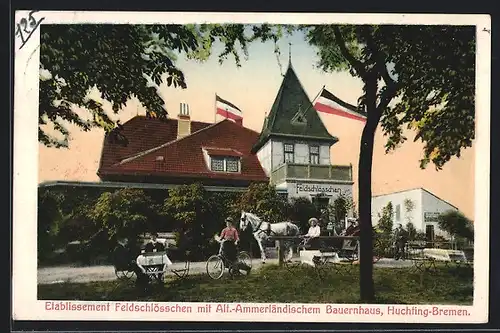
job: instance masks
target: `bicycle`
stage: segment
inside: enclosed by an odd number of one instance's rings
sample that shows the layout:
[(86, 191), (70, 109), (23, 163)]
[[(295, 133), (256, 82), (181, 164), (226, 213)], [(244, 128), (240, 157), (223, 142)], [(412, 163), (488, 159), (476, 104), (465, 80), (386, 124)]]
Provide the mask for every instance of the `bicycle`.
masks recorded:
[[(252, 266), (251, 257), (249, 253), (245, 251), (238, 251), (236, 255), (236, 259), (234, 262), (228, 258), (225, 254), (216, 254), (209, 257), (206, 263), (206, 269), (207, 273), (211, 279), (215, 280), (220, 279), (223, 275), (226, 269), (228, 269), (231, 276), (240, 275), (242, 270), (248, 274), (250, 271)], [(225, 241), (216, 240), (220, 243)], [(212, 271), (211, 269), (215, 269)]]

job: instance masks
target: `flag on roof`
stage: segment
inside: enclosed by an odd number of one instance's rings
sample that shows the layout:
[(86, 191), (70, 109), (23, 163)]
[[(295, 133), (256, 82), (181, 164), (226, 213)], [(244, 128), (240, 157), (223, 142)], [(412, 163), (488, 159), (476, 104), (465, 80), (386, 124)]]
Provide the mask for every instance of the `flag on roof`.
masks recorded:
[(330, 114), (357, 120), (359, 121), (366, 122), (366, 115), (358, 111), (357, 107), (344, 102), (335, 96), (327, 90), (323, 88), (321, 93), (316, 100), (314, 105), (315, 109), (319, 112)]
[(236, 121), (241, 121), (243, 117), (242, 112), (239, 108), (232, 103), (219, 97), (220, 96), (216, 95), (216, 114), (220, 115), (226, 118)]

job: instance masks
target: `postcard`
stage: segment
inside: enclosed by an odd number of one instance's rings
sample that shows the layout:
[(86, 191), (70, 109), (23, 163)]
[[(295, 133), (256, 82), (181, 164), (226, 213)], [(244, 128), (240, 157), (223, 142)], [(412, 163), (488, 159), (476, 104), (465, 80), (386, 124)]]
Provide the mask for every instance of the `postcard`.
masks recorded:
[(271, 322), (485, 323), (488, 319), (490, 64), (490, 17), (486, 15), (272, 13), (78, 12), (16, 11), (15, 48), (13, 270), (13, 317), (18, 320), (220, 321)]

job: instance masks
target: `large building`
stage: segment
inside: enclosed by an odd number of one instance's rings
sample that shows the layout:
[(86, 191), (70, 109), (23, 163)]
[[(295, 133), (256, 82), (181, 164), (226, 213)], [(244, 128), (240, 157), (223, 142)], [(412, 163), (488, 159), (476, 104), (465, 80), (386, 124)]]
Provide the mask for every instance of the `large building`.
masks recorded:
[(286, 192), (289, 198), (296, 197), (307, 197), (320, 206), (332, 203), (340, 194), (352, 199), (352, 166), (332, 165), (330, 153), (332, 145), (339, 140), (329, 133), (308, 97), (290, 63), (274, 102), (268, 115), (265, 120), (261, 133), (253, 148), (252, 152), (256, 153), (260, 162), (271, 181), (278, 189)]
[(106, 136), (104, 141), (98, 175), (103, 182), (121, 182), (141, 184), (153, 184), (176, 185), (196, 182), (200, 182), (208, 188), (224, 190), (239, 189), (244, 190), (251, 182), (269, 182), (268, 178), (255, 155), (250, 152), (259, 134), (228, 119), (212, 124), (192, 121), (185, 105), (181, 105), (181, 111), (177, 119), (161, 120), (138, 116), (123, 124), (117, 132)]
[(437, 235), (448, 238), (447, 233), (438, 227), (437, 217), (441, 214), (451, 210), (458, 211), (458, 208), (449, 203), (423, 188), (417, 188), (393, 193), (375, 196), (372, 199), (372, 220), (374, 224), (378, 224), (379, 216), (384, 208), (391, 202), (393, 209), (393, 219), (394, 229), (399, 223), (406, 227), (408, 221), (412, 223), (418, 231), (426, 233), (426, 238), (432, 240)]
[(108, 183), (136, 184), (140, 187), (168, 188), (181, 184), (200, 182), (207, 188), (214, 190), (244, 190), (253, 182), (273, 183), (279, 192), (289, 197), (307, 197), (321, 207), (331, 204), (340, 194), (352, 199), (352, 166), (331, 165), (330, 147), (339, 140), (328, 132), (304, 90), (290, 63), (274, 102), (266, 119), (260, 134), (243, 126), (241, 122), (237, 122), (226, 119), (213, 124), (194, 121), (190, 119), (188, 106), (181, 103), (180, 112), (177, 119), (158, 120), (141, 116), (136, 116), (105, 137), (98, 174), (102, 181)]

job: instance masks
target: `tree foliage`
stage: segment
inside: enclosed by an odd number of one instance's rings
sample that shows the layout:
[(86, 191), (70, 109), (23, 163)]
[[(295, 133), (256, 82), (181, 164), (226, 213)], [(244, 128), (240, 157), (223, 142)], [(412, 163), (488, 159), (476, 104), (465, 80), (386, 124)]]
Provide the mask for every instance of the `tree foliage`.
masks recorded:
[(273, 185), (260, 183), (252, 183), (249, 187), (241, 196), (239, 202), (237, 202), (236, 207), (239, 211), (247, 211), (255, 214), (265, 221), (273, 223), (286, 220), (287, 203), (286, 199), (280, 195), (278, 193)]
[[(236, 67), (241, 65), (241, 53), (248, 57), (247, 44), (257, 40), (277, 40), (281, 34), (279, 29), (271, 36), (267, 33), (269, 29), (267, 25), (257, 25), (250, 27), (239, 24), (165, 25), (141, 25), (83, 24), (79, 25), (43, 25), (41, 31), (40, 64), (39, 141), (47, 146), (67, 147), (70, 134), (67, 127), (70, 122), (85, 131), (95, 127), (103, 128), (107, 133), (115, 128), (115, 123), (101, 102), (89, 95), (92, 89), (97, 89), (102, 99), (110, 103), (114, 113), (118, 113), (132, 97), (136, 97), (146, 110), (148, 116), (162, 119), (168, 117), (163, 98), (159, 95), (158, 87), (165, 82), (169, 86), (179, 87), (183, 89), (187, 87), (187, 81), (182, 71), (176, 64), (177, 57), (184, 56), (194, 61), (206, 61), (212, 54), (212, 48), (217, 43), (222, 43), (224, 49), (218, 56), (221, 63), (231, 55), (235, 57)], [(81, 107), (85, 112), (76, 112), (75, 107)]]
[(157, 210), (151, 199), (142, 190), (125, 188), (117, 190), (113, 192), (103, 192), (96, 202), (94, 209), (89, 212), (89, 215), (96, 224), (100, 227), (102, 234), (106, 235), (112, 245), (118, 237), (126, 237), (132, 242), (136, 242), (141, 234), (147, 232), (151, 222), (157, 219)]
[[(471, 146), (474, 137), (475, 111), (474, 107), (475, 71), (475, 35), (474, 27), (454, 26), (415, 26), (393, 25), (367, 26), (339, 26), (324, 25), (304, 27), (309, 43), (317, 48), (319, 59), (318, 66), (326, 72), (348, 70), (354, 76), (363, 80), (365, 93), (359, 98), (358, 108), (366, 113), (371, 105), (375, 111), (372, 118), (378, 118), (388, 139), (386, 146), (387, 151), (395, 149), (407, 139), (403, 134), (403, 128), (409, 128), (416, 132), (415, 140), (421, 140), (425, 145), (421, 167), (425, 167), (431, 160), (438, 169), (454, 156), (460, 157), (462, 148)], [(367, 83), (371, 84), (375, 90), (370, 92)]]
[(388, 202), (386, 206), (383, 207), (382, 212), (378, 214), (379, 218), (378, 225), (377, 224), (378, 229), (382, 232), (382, 234), (386, 236), (390, 236), (392, 234), (393, 230), (393, 220), (394, 212), (392, 202)]
[(306, 233), (309, 227), (308, 220), (312, 217), (318, 217), (320, 213), (315, 205), (311, 201), (308, 197), (295, 197), (290, 200), (287, 216), (288, 219), (298, 225), (302, 233)]
[(363, 92), (357, 103), (358, 110), (366, 114), (367, 120), (361, 136), (358, 182), (359, 193), (360, 237), (360, 296), (363, 301), (371, 302), (375, 300), (373, 276), (373, 235), (371, 216), (371, 191), (374, 136), (379, 123), (388, 139), (385, 146), (387, 151), (395, 149), (407, 139), (402, 133), (405, 127), (416, 131), (415, 140), (421, 140), (425, 146), (420, 165), (424, 169), (431, 161), (438, 170), (454, 156), (460, 157), (461, 149), (471, 146), (474, 136), (475, 36), (473, 27), (451, 26), (416, 26), (394, 25), (378, 26), (368, 25), (356, 26), (322, 25), (300, 27), (306, 34), (307, 41), (317, 49), (319, 67), (326, 72), (347, 70), (363, 82)]
[(406, 226), (406, 229), (409, 241), (413, 241), (418, 240), (418, 234), (419, 234), (417, 230), (412, 222), (408, 222)]
[(224, 224), (222, 216), (214, 215), (214, 201), (201, 184), (196, 183), (189, 185), (183, 185), (170, 190), (168, 197), (165, 201), (163, 206), (165, 214), (172, 217), (175, 222), (174, 230), (176, 231), (178, 247), (182, 250), (205, 258), (209, 250), (208, 246), (215, 233), (218, 233)]
[(438, 216), (438, 222), (439, 228), (447, 232), (452, 236), (466, 239), (473, 242), (474, 237), (474, 233), (473, 222), (460, 212), (458, 211), (451, 210)]

